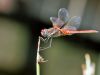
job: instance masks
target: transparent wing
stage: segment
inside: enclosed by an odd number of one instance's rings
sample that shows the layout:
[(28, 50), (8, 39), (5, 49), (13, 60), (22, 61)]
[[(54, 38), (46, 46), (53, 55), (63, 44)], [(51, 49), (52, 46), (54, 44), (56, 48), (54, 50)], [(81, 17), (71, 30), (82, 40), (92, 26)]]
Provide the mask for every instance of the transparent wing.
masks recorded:
[(58, 14), (58, 18), (64, 22), (68, 21), (69, 17), (68, 11), (64, 8), (60, 8), (62, 9), (59, 9)]
[(76, 30), (78, 29), (80, 25), (81, 19), (80, 17), (75, 16), (70, 19), (69, 20), (63, 28), (63, 29)]
[(53, 26), (56, 25), (59, 27), (60, 27), (65, 23), (62, 21), (58, 18), (54, 17), (50, 17), (51, 23), (52, 21)]
[(59, 8), (58, 14), (58, 18), (54, 17), (50, 17), (50, 19), (53, 24), (53, 25), (57, 25), (58, 27), (62, 27), (67, 20), (68, 22), (69, 17), (68, 19), (68, 12), (65, 8), (61, 8), (60, 10)]

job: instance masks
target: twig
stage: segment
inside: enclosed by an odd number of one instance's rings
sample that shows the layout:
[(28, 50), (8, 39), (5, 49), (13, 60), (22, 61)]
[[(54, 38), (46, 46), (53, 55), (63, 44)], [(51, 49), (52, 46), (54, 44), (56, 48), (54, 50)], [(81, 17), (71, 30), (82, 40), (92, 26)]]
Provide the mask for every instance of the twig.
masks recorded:
[(36, 75), (40, 75), (40, 63), (39, 65), (38, 61), (40, 57), (39, 53), (40, 49), (40, 38), (39, 36), (38, 43), (37, 53), (36, 62)]

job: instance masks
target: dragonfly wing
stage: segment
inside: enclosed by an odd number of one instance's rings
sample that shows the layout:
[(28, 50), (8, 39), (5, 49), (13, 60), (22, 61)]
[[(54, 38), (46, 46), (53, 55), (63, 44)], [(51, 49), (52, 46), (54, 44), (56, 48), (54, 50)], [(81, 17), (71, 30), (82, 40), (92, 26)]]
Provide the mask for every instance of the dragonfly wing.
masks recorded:
[(70, 19), (69, 20), (67, 24), (66, 22), (66, 24), (63, 28), (63, 29), (76, 30), (77, 30), (80, 25), (81, 19), (80, 17), (75, 16)]
[(62, 9), (59, 9), (58, 14), (58, 18), (63, 21), (65, 22), (68, 21), (69, 17), (68, 11), (64, 8), (60, 8)]
[(58, 18), (54, 17), (50, 17), (51, 23), (52, 21), (53, 26), (56, 25), (59, 27), (60, 27), (65, 23), (62, 21)]
[(63, 26), (65, 22), (67, 22), (69, 18), (68, 17), (68, 12), (65, 8), (61, 8), (60, 10), (59, 8), (58, 14), (58, 18), (54, 17), (50, 17), (50, 19), (53, 24), (53, 25), (57, 25), (58, 27), (62, 27)]

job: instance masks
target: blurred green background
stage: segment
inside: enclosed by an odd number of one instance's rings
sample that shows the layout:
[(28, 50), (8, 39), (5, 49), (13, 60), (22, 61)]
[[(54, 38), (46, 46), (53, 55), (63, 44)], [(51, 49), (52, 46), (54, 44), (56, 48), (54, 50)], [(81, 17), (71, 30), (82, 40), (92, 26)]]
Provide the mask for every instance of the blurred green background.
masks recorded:
[(5, 75), (6, 73), (10, 74), (8, 73), (16, 73), (23, 69), (23, 67), (24, 69), (26, 64), (27, 66), (27, 60), (29, 53), (30, 45), (29, 47), (30, 43), (30, 37), (31, 39), (30, 33), (31, 35), (29, 28), (26, 26), (13, 20), (13, 21), (9, 19), (5, 18), (0, 18), (0, 75), (4, 75), (3, 74)]
[[(61, 74), (70, 75), (82, 75), (82, 64), (86, 64), (85, 58), (85, 54), (88, 53), (89, 53), (91, 58), (91, 62), (96, 64), (96, 74), (94, 75), (99, 75), (99, 63), (98, 63), (100, 59), (99, 58), (99, 53), (96, 52), (95, 49), (94, 49), (84, 46), (85, 45), (81, 43), (83, 42), (79, 42), (78, 40), (74, 42), (75, 41), (69, 41), (66, 39), (67, 40), (65, 40), (61, 38), (57, 38), (59, 39), (54, 39), (53, 42), (52, 47), (49, 49), (45, 51), (41, 52), (42, 56), (44, 56), (45, 59), (49, 61), (45, 63), (40, 64), (42, 65), (41, 66), (42, 71), (41, 71), (43, 75), (63, 75)], [(65, 37), (67, 38), (67, 36)]]

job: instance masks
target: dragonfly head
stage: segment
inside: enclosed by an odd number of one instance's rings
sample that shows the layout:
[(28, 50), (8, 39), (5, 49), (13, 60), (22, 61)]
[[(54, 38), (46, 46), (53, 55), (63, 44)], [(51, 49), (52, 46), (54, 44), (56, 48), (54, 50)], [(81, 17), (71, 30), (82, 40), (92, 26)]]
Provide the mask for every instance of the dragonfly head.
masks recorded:
[(48, 37), (48, 30), (46, 29), (42, 29), (41, 31), (41, 35), (44, 37)]

